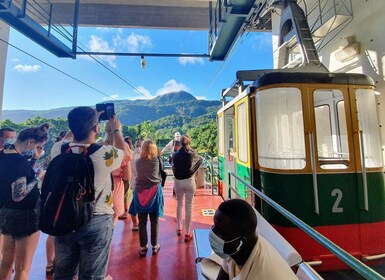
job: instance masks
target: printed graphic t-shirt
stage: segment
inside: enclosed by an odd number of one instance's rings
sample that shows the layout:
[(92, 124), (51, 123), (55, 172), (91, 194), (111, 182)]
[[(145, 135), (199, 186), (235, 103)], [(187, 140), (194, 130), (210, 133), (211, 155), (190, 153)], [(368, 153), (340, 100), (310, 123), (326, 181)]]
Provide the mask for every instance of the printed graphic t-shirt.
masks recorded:
[[(103, 145), (102, 147), (90, 156), (93, 163), (94, 169), (94, 173), (95, 197), (100, 197), (96, 203), (94, 215), (113, 214), (114, 212), (112, 206), (113, 206), (112, 199), (112, 183), (110, 173), (114, 170), (120, 167), (123, 159), (124, 153), (123, 151), (109, 145)], [(73, 153), (79, 153), (83, 151), (83, 147), (87, 147), (91, 144), (69, 143)], [(60, 149), (55, 149), (55, 151), (51, 152), (51, 160), (55, 157), (60, 154)], [(64, 144), (63, 140), (57, 143), (63, 142), (61, 143)], [(62, 145), (57, 145), (60, 147)]]
[(11, 209), (34, 209), (39, 196), (39, 191), (36, 185), (21, 201), (17, 202), (13, 201), (12, 196), (12, 184), (17, 182), (15, 181), (21, 178), (25, 178), (27, 184), (31, 182), (35, 177), (34, 171), (28, 161), (22, 156), (18, 154), (8, 154), (0, 153), (0, 199), (3, 207)]

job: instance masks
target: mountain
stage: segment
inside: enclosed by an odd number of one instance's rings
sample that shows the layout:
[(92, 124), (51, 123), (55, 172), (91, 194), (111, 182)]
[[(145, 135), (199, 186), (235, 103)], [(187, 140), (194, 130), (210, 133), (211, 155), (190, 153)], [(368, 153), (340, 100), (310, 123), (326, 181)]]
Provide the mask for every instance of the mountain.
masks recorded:
[[(166, 116), (174, 115), (191, 117), (195, 118), (204, 115), (209, 115), (212, 117), (216, 111), (220, 108), (221, 102), (212, 100), (199, 100), (189, 93), (184, 91), (178, 91), (158, 96), (152, 99), (124, 100), (113, 101), (115, 106), (115, 110), (122, 124), (132, 126), (147, 120), (154, 121)], [(63, 108), (57, 108), (49, 110), (3, 110), (3, 120), (8, 119), (16, 123), (20, 123), (29, 118), (33, 118), (37, 116), (50, 119), (59, 118), (66, 118), (69, 112), (73, 107), (67, 107)]]

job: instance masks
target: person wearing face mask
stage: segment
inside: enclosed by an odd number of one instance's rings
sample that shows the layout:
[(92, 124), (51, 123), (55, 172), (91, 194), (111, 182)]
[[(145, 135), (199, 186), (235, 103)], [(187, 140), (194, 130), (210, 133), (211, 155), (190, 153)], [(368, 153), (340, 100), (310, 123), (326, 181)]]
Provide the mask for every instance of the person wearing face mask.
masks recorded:
[[(0, 150), (1, 152), (4, 148), (4, 146), (6, 146), (13, 145), (16, 141), (16, 133), (13, 128), (4, 127), (2, 128), (0, 128)], [(2, 256), (2, 252), (3, 236), (1, 233), (1, 229), (0, 231), (0, 264), (1, 262)], [(0, 206), (1, 208), (1, 204)]]
[(13, 145), (16, 141), (16, 133), (14, 129), (6, 127), (2, 127), (4, 128), (0, 128), (0, 151), (4, 149), (4, 146), (9, 145)]
[[(44, 147), (40, 145), (38, 145), (33, 149), (27, 149), (23, 152), (20, 154), (22, 155), (27, 159), (32, 167), (33, 168), (37, 167), (36, 166), (36, 162), (45, 154)], [(38, 126), (39, 129), (48, 133), (49, 127), (50, 127), (49, 123), (44, 123)]]
[(260, 279), (279, 280), (283, 279), (288, 280), (297, 278), (292, 270), (279, 253), (275, 249), (272, 245), (256, 232), (257, 222), (257, 218), (251, 205), (245, 201), (240, 199), (233, 199), (221, 203), (215, 213), (214, 220), (214, 224), (210, 230), (209, 239), (212, 250), (219, 256), (223, 258), (222, 265), (216, 280), (229, 279), (233, 280)]
[(32, 263), (32, 259), (38, 243), (39, 237), (37, 203), (39, 196), (39, 186), (44, 177), (45, 171), (40, 170), (36, 174), (27, 160), (20, 154), (27, 149), (33, 150), (39, 145), (44, 145), (48, 138), (47, 132), (37, 127), (35, 128), (28, 128), (20, 131), (15, 144), (6, 145), (0, 153), (0, 199), (2, 206), (0, 210), (0, 227), (4, 237), (3, 252), (8, 252), (3, 257), (0, 268), (0, 279), (10, 279), (13, 267), (15, 271), (15, 279), (27, 279), (30, 268)]

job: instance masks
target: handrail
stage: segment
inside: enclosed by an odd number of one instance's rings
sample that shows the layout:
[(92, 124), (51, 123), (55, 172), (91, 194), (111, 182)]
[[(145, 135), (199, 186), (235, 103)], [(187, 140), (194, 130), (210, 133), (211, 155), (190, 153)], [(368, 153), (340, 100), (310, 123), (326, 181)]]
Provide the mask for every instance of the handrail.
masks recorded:
[(367, 176), (365, 158), (364, 142), (363, 135), (363, 130), (359, 131), (359, 137), (360, 151), (361, 157), (362, 177), (363, 185), (364, 205), (364, 209), (365, 211), (369, 211), (368, 195)]
[(331, 241), (322, 235), (291, 213), (274, 201), (257, 189), (252, 186), (230, 170), (226, 171), (233, 176), (238, 180), (245, 185), (252, 191), (291, 222), (301, 229), (316, 241), (331, 252), (362, 276), (366, 279), (385, 279), (385, 278), (372, 269), (353, 257), (347, 252)]
[(312, 174), (313, 187), (314, 203), (314, 208), (315, 213), (319, 215), (319, 207), (318, 190), (317, 177), (316, 168), (315, 153), (314, 140), (314, 136), (310, 131), (309, 135), (310, 151), (311, 164)]
[(212, 162), (212, 157), (207, 153), (205, 153), (204, 158), (205, 163), (207, 167), (205, 171), (205, 181), (210, 182), (211, 186), (212, 195), (214, 195), (214, 185), (215, 187), (217, 183), (215, 180), (215, 173), (214, 166)]

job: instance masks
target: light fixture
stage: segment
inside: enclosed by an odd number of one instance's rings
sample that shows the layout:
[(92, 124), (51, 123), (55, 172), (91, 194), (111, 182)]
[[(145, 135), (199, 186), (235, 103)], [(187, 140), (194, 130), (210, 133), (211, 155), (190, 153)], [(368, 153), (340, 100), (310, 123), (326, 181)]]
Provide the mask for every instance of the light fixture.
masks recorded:
[(145, 61), (143, 54), (141, 57), (140, 64), (141, 68), (145, 68), (147, 63), (146, 64), (146, 59)]

